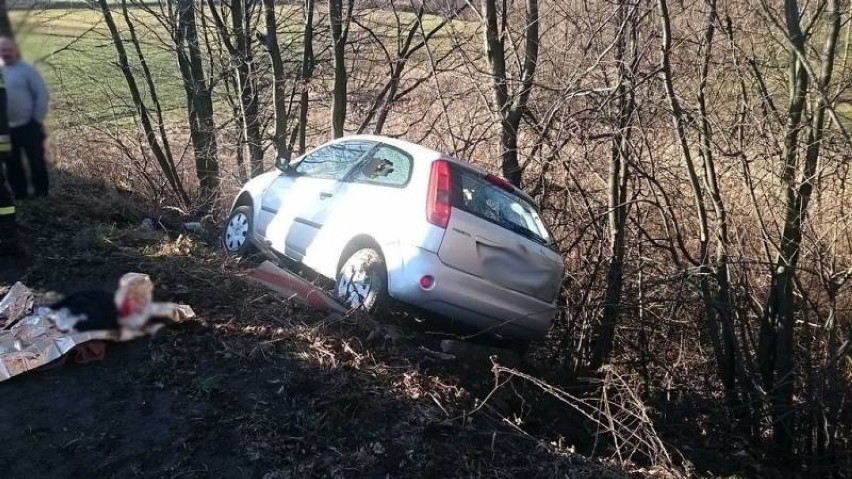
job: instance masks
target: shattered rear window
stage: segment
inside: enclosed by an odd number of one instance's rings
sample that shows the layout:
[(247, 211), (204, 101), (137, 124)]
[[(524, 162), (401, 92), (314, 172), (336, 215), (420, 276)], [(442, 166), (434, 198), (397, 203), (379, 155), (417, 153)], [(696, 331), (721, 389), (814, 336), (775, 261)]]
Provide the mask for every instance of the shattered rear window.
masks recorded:
[(552, 241), (547, 229), (541, 219), (535, 206), (525, 199), (500, 188), (486, 180), (480, 175), (475, 172), (454, 166), (453, 180), (454, 194), (453, 206), (528, 238), (545, 245), (550, 245)]

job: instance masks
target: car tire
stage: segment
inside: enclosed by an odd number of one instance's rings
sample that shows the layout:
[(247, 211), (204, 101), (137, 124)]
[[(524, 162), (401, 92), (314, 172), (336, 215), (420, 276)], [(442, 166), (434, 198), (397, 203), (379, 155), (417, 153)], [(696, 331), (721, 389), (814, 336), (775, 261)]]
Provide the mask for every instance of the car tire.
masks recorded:
[(251, 233), (253, 226), (252, 209), (248, 206), (241, 206), (234, 209), (229, 216), (222, 231), (222, 245), (225, 251), (230, 254), (240, 256), (244, 256), (251, 252), (253, 248), (251, 241)]
[(372, 248), (364, 248), (356, 251), (345, 260), (338, 273), (334, 291), (337, 298), (345, 307), (373, 314), (381, 311), (388, 304), (387, 273), (384, 259), (380, 253)]

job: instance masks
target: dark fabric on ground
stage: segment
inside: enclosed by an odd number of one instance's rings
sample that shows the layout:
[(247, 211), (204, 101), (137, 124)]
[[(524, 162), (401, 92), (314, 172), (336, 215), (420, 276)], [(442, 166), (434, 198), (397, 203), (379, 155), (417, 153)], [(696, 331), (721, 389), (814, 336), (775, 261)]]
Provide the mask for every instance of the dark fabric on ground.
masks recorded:
[(85, 315), (86, 319), (77, 323), (74, 328), (78, 331), (101, 330), (115, 330), (119, 328), (117, 319), (118, 315), (113, 293), (100, 290), (88, 290), (75, 293), (52, 305), (50, 309), (59, 310), (65, 308), (75, 315)]

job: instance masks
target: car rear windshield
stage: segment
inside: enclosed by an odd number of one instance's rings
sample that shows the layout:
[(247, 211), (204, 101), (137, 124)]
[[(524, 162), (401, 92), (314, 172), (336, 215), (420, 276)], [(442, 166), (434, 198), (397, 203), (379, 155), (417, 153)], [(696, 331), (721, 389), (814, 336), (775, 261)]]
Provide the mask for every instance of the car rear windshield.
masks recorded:
[(453, 206), (542, 244), (547, 245), (552, 245), (551, 237), (538, 212), (534, 205), (524, 198), (508, 191), (488, 181), (484, 176), (473, 170), (453, 165)]

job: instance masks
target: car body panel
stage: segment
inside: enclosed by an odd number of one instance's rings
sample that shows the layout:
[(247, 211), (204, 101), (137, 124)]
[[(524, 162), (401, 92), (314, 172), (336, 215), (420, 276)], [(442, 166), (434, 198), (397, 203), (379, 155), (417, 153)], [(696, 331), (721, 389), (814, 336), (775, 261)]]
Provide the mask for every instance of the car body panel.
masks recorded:
[(448, 266), (493, 283), (497, 286), (536, 297), (543, 301), (552, 302), (558, 293), (557, 288), (562, 275), (561, 266), (561, 258), (546, 246), (518, 235), (507, 235), (502, 227), (479, 218), (467, 212), (454, 208), (442, 243), (438, 253), (440, 260)]
[[(555, 304), (506, 288), (495, 286), (492, 282), (445, 265), (435, 253), (416, 247), (400, 247), (389, 256), (395, 260), (388, 267), (390, 295), (399, 300), (453, 319), (486, 333), (503, 337), (530, 340), (541, 339), (547, 333), (556, 311)], [(426, 274), (435, 277), (434, 284), (430, 289), (421, 288), (419, 279)]]

